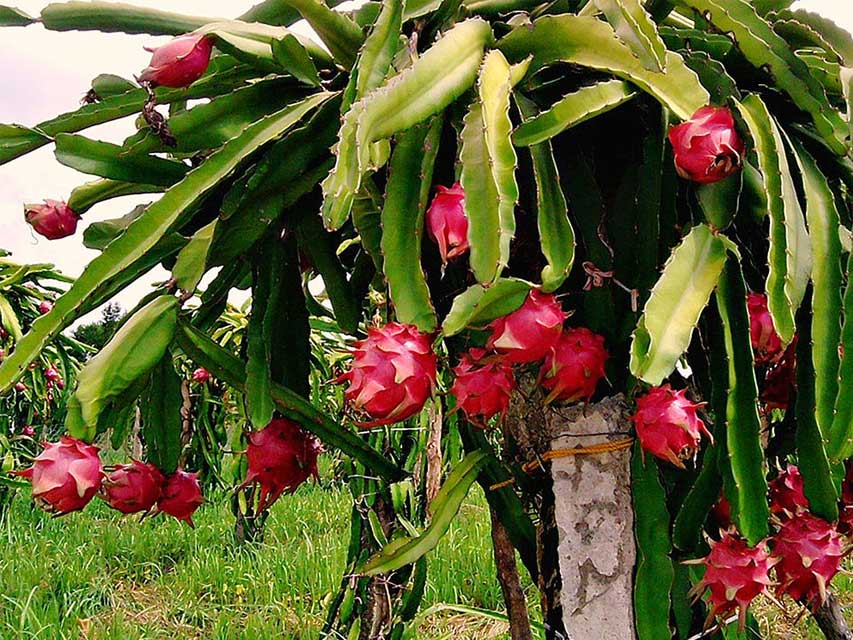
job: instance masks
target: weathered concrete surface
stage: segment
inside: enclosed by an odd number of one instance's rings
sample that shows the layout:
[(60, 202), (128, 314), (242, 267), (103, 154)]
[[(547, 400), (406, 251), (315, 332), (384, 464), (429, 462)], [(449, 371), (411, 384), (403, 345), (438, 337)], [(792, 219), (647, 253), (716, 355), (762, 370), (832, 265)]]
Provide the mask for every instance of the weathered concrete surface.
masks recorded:
[[(632, 640), (635, 636), (633, 613), (633, 573), (636, 557), (630, 477), (630, 448), (613, 452), (566, 457), (553, 460), (551, 469), (555, 502), (555, 518), (558, 534), (558, 554), (562, 584), (560, 596), (565, 629), (570, 640)], [(562, 433), (550, 443), (553, 450), (587, 446), (626, 438), (627, 426), (622, 398), (611, 398), (595, 405), (565, 409), (548, 415), (549, 433)]]

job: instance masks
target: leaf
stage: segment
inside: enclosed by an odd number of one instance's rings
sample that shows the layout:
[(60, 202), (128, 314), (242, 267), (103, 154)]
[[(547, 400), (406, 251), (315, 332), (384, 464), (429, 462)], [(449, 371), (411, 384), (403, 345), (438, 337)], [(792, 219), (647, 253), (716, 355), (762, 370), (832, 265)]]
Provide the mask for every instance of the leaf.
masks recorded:
[[(551, 143), (547, 141), (531, 145), (530, 150), (537, 193), (537, 218), (541, 247), (548, 264), (542, 271), (542, 290), (548, 292), (558, 289), (569, 275), (574, 261), (575, 247), (575, 234), (568, 216), (568, 205), (560, 183), (560, 177), (556, 164)], [(523, 116), (529, 116), (534, 112), (534, 104), (523, 96), (516, 94), (516, 101)]]
[(533, 117), (527, 118), (515, 131), (512, 137), (513, 143), (518, 146), (528, 146), (545, 141), (572, 127), (609, 111), (636, 97), (639, 93), (629, 83), (621, 80), (607, 80), (587, 86), (565, 96), (549, 109)]
[(761, 441), (761, 423), (758, 413), (758, 391), (753, 365), (749, 318), (746, 303), (746, 289), (738, 259), (730, 254), (717, 288), (716, 297), (724, 331), (725, 350), (728, 358), (728, 392), (726, 402), (726, 435), (728, 456), (737, 496), (734, 506), (737, 512), (736, 524), (750, 545), (754, 545), (767, 536), (769, 512), (767, 501), (767, 486), (763, 465), (764, 456)]
[(182, 449), (181, 442), (183, 423), (181, 412), (183, 401), (181, 390), (181, 380), (175, 370), (171, 354), (167, 352), (152, 371), (140, 403), (141, 415), (141, 434), (146, 450), (146, 459), (165, 474), (170, 474), (177, 469)]
[(0, 5), (0, 27), (21, 26), (27, 26), (34, 23), (37, 20), (21, 10), (14, 7)]
[(465, 118), (461, 138), (460, 160), (462, 164), (461, 183), (465, 192), (464, 207), (468, 222), (468, 238), (470, 245), (470, 266), (479, 282), (486, 286), (495, 281), (508, 263), (511, 242), (515, 231), (515, 207), (519, 194), (515, 176), (517, 158), (510, 138), (512, 127), (509, 115), (512, 75), (509, 64), (498, 50), (487, 53), (482, 65), (478, 82), (478, 93)]
[(355, 99), (361, 99), (372, 90), (382, 85), (391, 67), (393, 59), (400, 45), (401, 31), (404, 7), (407, 3), (396, 0), (384, 0), (381, 11), (362, 48), (357, 65)]
[(491, 38), (491, 29), (485, 21), (472, 19), (458, 24), (449, 31), (411, 66), (354, 104), (344, 118), (336, 150), (336, 165), (323, 184), (324, 201), (323, 215), (326, 226), (331, 229), (337, 229), (345, 222), (350, 212), (353, 199), (360, 188), (363, 175), (371, 168), (371, 143), (382, 140), (410, 127), (443, 110), (471, 86), (477, 74), (487, 40)]
[(853, 253), (850, 253), (847, 265), (847, 282), (843, 301), (844, 317), (841, 339), (842, 354), (838, 380), (839, 390), (835, 403), (835, 413), (831, 428), (830, 440), (827, 446), (827, 451), (832, 461), (837, 463), (845, 460), (853, 455), (853, 394), (850, 390), (853, 383)]
[[(159, 193), (165, 190), (160, 185), (143, 184), (105, 179), (84, 183), (72, 191), (67, 202), (68, 206), (79, 215), (83, 214), (96, 204), (113, 198), (144, 193)], [(94, 226), (91, 225), (87, 228), (87, 232)]]
[(273, 340), (280, 340), (283, 336), (272, 336), (271, 310), (275, 308), (277, 300), (271, 299), (279, 293), (281, 277), (280, 270), (283, 259), (283, 248), (278, 237), (274, 234), (269, 234), (252, 265), (252, 307), (246, 332), (246, 352), (245, 399), (247, 417), (255, 429), (263, 429), (273, 417), (275, 408), (271, 395), (272, 378), (271, 369), (271, 352)]
[(176, 141), (176, 147), (166, 147), (159, 138), (148, 129), (141, 130), (124, 141), (123, 148), (125, 153), (133, 154), (148, 153), (154, 151), (166, 151), (182, 153), (192, 153), (216, 148), (238, 135), (254, 122), (297, 101), (306, 98), (304, 87), (294, 87), (292, 79), (273, 78), (269, 80), (263, 80), (247, 87), (240, 88), (226, 95), (215, 97), (209, 101), (172, 116), (168, 121), (170, 131)]
[(810, 114), (815, 127), (828, 146), (838, 155), (844, 155), (847, 151), (845, 126), (837, 112), (830, 106), (823, 88), (810, 72), (806, 64), (793, 53), (783, 38), (774, 32), (770, 24), (759, 15), (751, 4), (745, 0), (683, 0), (683, 4), (697, 11), (719, 31), (730, 36), (747, 59), (756, 69), (765, 70), (770, 74), (776, 86), (786, 92), (797, 107)]
[(620, 39), (628, 45), (646, 69), (650, 71), (660, 72), (666, 68), (666, 48), (657, 31), (656, 25), (639, 0), (594, 0), (595, 5), (602, 11)]
[(564, 14), (557, 16), (543, 16), (534, 21), (533, 26), (524, 25), (516, 28), (498, 43), (499, 49), (505, 53), (510, 61), (519, 61), (533, 54), (530, 73), (558, 61), (579, 65), (611, 73), (636, 85), (656, 98), (682, 119), (688, 119), (696, 110), (708, 104), (709, 96), (694, 73), (686, 67), (680, 55), (671, 51), (666, 54), (665, 73), (648, 71), (633, 54), (628, 46), (622, 43), (608, 24), (595, 18)]
[(361, 314), (361, 301), (356, 299), (348, 279), (348, 274), (336, 253), (337, 245), (333, 236), (325, 231), (315, 208), (301, 219), (296, 228), (297, 238), (301, 249), (321, 276), (334, 311), (336, 320), (343, 331), (352, 334), (357, 333)]
[(105, 32), (122, 32), (132, 34), (171, 35), (179, 35), (193, 31), (209, 23), (218, 21), (221, 19), (181, 15), (181, 14), (133, 6), (127, 4), (93, 1), (72, 1), (52, 3), (46, 6), (41, 13), (42, 22), (47, 29), (60, 31), (79, 30), (97, 30)]
[(813, 344), (811, 356), (815, 377), (813, 381), (817, 414), (817, 423), (826, 442), (833, 441), (835, 435), (833, 431), (836, 399), (839, 391), (838, 379), (840, 362), (839, 347), (841, 340), (842, 295), (841, 242), (839, 234), (840, 220), (833, 193), (826, 178), (820, 171), (814, 159), (799, 143), (794, 143), (793, 149), (800, 171), (806, 202), (806, 216), (814, 254), (813, 266), (811, 276), (813, 288), (811, 335)]
[(272, 53), (276, 62), (299, 80), (313, 86), (320, 86), (320, 80), (316, 66), (304, 46), (293, 34), (287, 34), (282, 38), (272, 42)]
[(202, 278), (209, 268), (209, 254), (217, 225), (219, 221), (216, 219), (197, 231), (178, 255), (176, 263), (172, 270), (172, 275), (179, 288), (186, 292), (194, 292)]
[(120, 146), (72, 134), (59, 134), (56, 138), (56, 158), (60, 163), (82, 172), (97, 175), (105, 178), (142, 184), (151, 184), (168, 187), (182, 180), (189, 170), (187, 165), (155, 156), (125, 154)]
[(171, 343), (175, 333), (179, 305), (176, 297), (160, 294), (126, 321), (102, 350), (88, 361), (77, 375), (76, 387), (69, 401), (66, 428), (71, 436), (89, 442), (95, 437), (100, 415), (110, 404), (148, 374), (163, 357)]
[(474, 285), (455, 298), (451, 308), (442, 325), (442, 333), (447, 337), (455, 335), (468, 327), (480, 327), (521, 307), (532, 287), (530, 283), (519, 279), (511, 278), (500, 278), (491, 286), (487, 288), (480, 285)]
[(15, 342), (21, 339), (23, 333), (18, 316), (8, 298), (4, 295), (0, 293), (0, 325), (7, 330)]
[[(278, 384), (273, 384), (271, 391), (273, 399), (281, 412), (287, 417), (296, 420), (308, 431), (314, 434), (324, 443), (356, 459), (374, 474), (389, 482), (400, 480), (401, 473), (392, 460), (376, 451), (357, 435), (345, 429), (296, 393)], [(177, 338), (180, 347), (193, 361), (207, 369), (216, 377), (238, 390), (244, 389), (245, 380), (245, 366), (238, 358), (218, 345), (205, 334), (186, 322), (180, 322)]]
[(397, 320), (403, 323), (413, 324), (425, 333), (432, 333), (436, 328), (437, 320), (421, 263), (421, 244), (426, 206), (431, 190), (433, 169), (443, 122), (443, 117), (434, 117), (430, 121), (414, 127), (399, 137), (391, 162), (384, 204), (381, 215), (383, 268)]
[(811, 511), (816, 515), (830, 522), (838, 519), (838, 495), (830, 465), (824, 445), (825, 439), (819, 426), (815, 393), (816, 387), (815, 371), (812, 350), (812, 311), (806, 301), (798, 314), (798, 339), (796, 347), (796, 395), (795, 408), (796, 432), (795, 436), (798, 466), (803, 478), (803, 489)]
[[(707, 448), (704, 455), (700, 472), (679, 508), (673, 527), (673, 542), (676, 547), (687, 552), (693, 552), (700, 542), (703, 526), (709, 512), (719, 499), (722, 487), (722, 480), (718, 463), (720, 448), (716, 443)], [(723, 429), (718, 429), (717, 434), (718, 438), (722, 436)]]
[(640, 444), (636, 442), (632, 459), (632, 489), (635, 517), (635, 529), (637, 548), (637, 559), (634, 582), (634, 610), (638, 640), (658, 640), (672, 636), (670, 625), (670, 595), (674, 578), (673, 563), (669, 556), (672, 550), (669, 529), (669, 515), (667, 510), (666, 495), (658, 474), (658, 468), (652, 456), (644, 456)]
[(740, 102), (735, 101), (738, 111), (748, 127), (753, 143), (763, 181), (770, 223), (769, 272), (766, 285), (769, 309), (777, 332), (785, 344), (790, 343), (794, 335), (794, 316), (804, 296), (812, 265), (810, 241), (805, 227), (805, 223), (791, 176), (781, 135), (765, 104), (755, 93)]
[(633, 375), (653, 385), (659, 385), (673, 371), (678, 360), (687, 349), (696, 324), (718, 281), (726, 260), (726, 244), (705, 225), (698, 225), (691, 230), (674, 251), (664, 267), (663, 273), (652, 290), (633, 336), (631, 351), (630, 370)]
[(840, 56), (845, 66), (849, 67), (853, 66), (853, 37), (847, 29), (843, 28), (825, 16), (803, 9), (792, 11), (785, 10), (777, 13), (775, 18), (785, 20), (792, 20), (813, 30), (830, 45), (833, 52)]
[(357, 25), (346, 16), (329, 8), (317, 0), (282, 0), (283, 5), (296, 9), (314, 30), (338, 62), (348, 69), (352, 67), (358, 51), (364, 40), (363, 34)]
[(740, 171), (734, 175), (714, 183), (694, 185), (698, 202), (706, 220), (714, 229), (725, 230), (732, 222), (738, 210), (744, 172)]
[(259, 148), (279, 138), (308, 112), (329, 98), (329, 94), (318, 94), (252, 125), (242, 134), (213, 154), (200, 166), (189, 173), (186, 178), (166, 192), (160, 200), (150, 205), (145, 213), (128, 227), (127, 231), (112, 242), (102, 254), (93, 260), (65, 294), (58, 298), (51, 312), (38, 318), (28, 333), (0, 365), (0, 392), (7, 390), (44, 346), (77, 317), (91, 299), (96, 298), (101, 287), (119, 277), (152, 250), (167, 233), (179, 226), (193, 206), (227, 177)]
[(360, 575), (371, 576), (394, 571), (414, 562), (436, 547), (443, 536), (448, 530), (471, 486), (475, 481), (480, 470), (489, 457), (482, 450), (467, 454), (452, 470), (430, 506), (432, 517), (429, 525), (418, 538), (404, 537), (393, 540), (383, 549), (372, 557), (355, 572)]
[(27, 153), (32, 150), (50, 142), (51, 138), (37, 130), (18, 125), (12, 125), (0, 124), (0, 164), (2, 164)]

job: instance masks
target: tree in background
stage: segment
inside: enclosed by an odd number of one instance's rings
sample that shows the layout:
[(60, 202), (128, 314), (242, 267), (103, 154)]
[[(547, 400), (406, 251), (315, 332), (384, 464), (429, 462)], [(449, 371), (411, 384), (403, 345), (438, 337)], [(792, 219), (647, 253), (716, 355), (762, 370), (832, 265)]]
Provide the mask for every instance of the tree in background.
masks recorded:
[(112, 302), (106, 305), (101, 311), (101, 317), (99, 321), (81, 325), (74, 330), (74, 338), (80, 342), (91, 346), (98, 350), (104, 347), (112, 336), (124, 314), (121, 307), (118, 303)]

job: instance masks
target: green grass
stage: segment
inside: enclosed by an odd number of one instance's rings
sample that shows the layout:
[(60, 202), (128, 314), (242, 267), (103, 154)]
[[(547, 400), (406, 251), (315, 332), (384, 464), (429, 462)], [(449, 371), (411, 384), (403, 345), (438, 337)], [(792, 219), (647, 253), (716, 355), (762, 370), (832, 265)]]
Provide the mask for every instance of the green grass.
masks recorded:
[[(233, 518), (225, 501), (208, 503), (196, 513), (196, 530), (161, 517), (140, 522), (134, 518), (123, 518), (96, 499), (84, 512), (56, 519), (32, 508), (23, 495), (14, 502), (10, 518), (0, 530), (0, 640), (178, 640), (209, 639), (222, 640), (278, 638), (307, 640), (317, 637), (330, 595), (336, 590), (344, 568), (350, 501), (347, 489), (306, 484), (294, 496), (284, 497), (273, 507), (264, 544), (238, 549), (232, 543)], [(443, 603), (495, 610), (504, 608), (494, 572), (487, 505), (476, 487), (447, 535), (429, 558), (429, 577), (422, 610)], [(446, 610), (424, 619), (418, 637), (423, 639), (482, 640), (507, 637), (505, 623)], [(755, 607), (766, 640), (818, 640), (823, 637), (809, 618), (790, 604), (787, 615), (765, 600)], [(846, 571), (835, 578), (832, 586), (845, 605), (853, 604), (853, 582)], [(529, 601), (535, 609), (537, 597), (528, 583)]]
[[(226, 504), (207, 503), (196, 515), (195, 531), (162, 517), (141, 522), (133, 518), (123, 518), (97, 500), (84, 511), (56, 520), (32, 508), (23, 496), (15, 501), (0, 544), (0, 639), (173, 639), (210, 638), (219, 640), (270, 638), (316, 638), (330, 594), (336, 589), (344, 569), (349, 513), (349, 495), (345, 489), (306, 485), (293, 496), (282, 498), (272, 510), (264, 545), (239, 549), (231, 544), (233, 519)], [(424, 607), (439, 603), (454, 603), (490, 609), (501, 609), (502, 598), (494, 576), (487, 508), (479, 492), (464, 505), (461, 516), (431, 558)]]

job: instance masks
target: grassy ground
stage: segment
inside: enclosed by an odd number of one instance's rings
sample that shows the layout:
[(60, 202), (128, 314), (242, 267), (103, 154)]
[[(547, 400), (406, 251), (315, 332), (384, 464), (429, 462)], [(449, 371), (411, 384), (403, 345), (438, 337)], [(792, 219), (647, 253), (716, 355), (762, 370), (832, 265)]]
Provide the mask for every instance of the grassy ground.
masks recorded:
[[(266, 544), (253, 550), (235, 549), (231, 543), (231, 516), (225, 504), (206, 504), (197, 514), (195, 531), (163, 518), (144, 522), (119, 517), (97, 501), (84, 512), (57, 520), (31, 508), (23, 497), (14, 503), (11, 521), (0, 533), (0, 640), (150, 640), (316, 638), (329, 595), (336, 588), (343, 569), (349, 509), (347, 490), (307, 486), (277, 504), (268, 523)], [(495, 580), (486, 505), (476, 489), (456, 523), (431, 557), (424, 607), (445, 603), (499, 610), (503, 607), (500, 592)], [(418, 637), (426, 639), (481, 640), (507, 637), (504, 623), (445, 610), (425, 618)], [(798, 621), (799, 612), (791, 610), (787, 616), (765, 601), (756, 608), (767, 640), (816, 640), (822, 637), (807, 615)], [(833, 584), (846, 603), (853, 601), (853, 585), (848, 575), (840, 575)]]
[[(350, 501), (346, 490), (304, 486), (293, 496), (278, 501), (268, 522), (266, 544), (253, 550), (235, 549), (231, 544), (232, 517), (226, 505), (206, 504), (197, 514), (195, 531), (163, 518), (140, 523), (133, 518), (120, 518), (97, 500), (82, 513), (54, 520), (31, 508), (24, 497), (15, 501), (11, 521), (0, 534), (0, 639), (30, 639), (204, 639), (316, 638), (328, 596), (336, 588), (344, 567)], [(486, 507), (480, 495), (465, 504), (462, 515), (433, 555), (424, 606), (447, 602), (491, 609), (501, 608), (501, 595), (495, 581)], [(425, 620), (431, 631), (421, 637), (485, 638), (502, 636), (502, 625), (445, 613)]]

